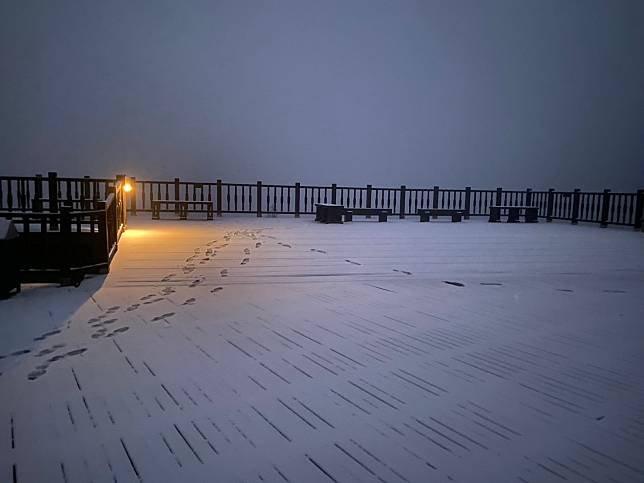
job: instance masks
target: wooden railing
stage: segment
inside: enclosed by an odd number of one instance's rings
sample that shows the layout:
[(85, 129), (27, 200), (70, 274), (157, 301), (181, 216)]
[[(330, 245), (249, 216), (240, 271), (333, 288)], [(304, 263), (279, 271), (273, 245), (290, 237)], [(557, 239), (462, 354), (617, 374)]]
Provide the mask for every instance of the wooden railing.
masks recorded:
[(132, 213), (151, 211), (151, 200), (156, 199), (167, 200), (178, 199), (196, 201), (213, 201), (216, 213), (220, 216), (225, 213), (245, 213), (260, 216), (268, 214), (289, 214), (297, 216), (315, 213), (315, 203), (337, 203), (352, 208), (389, 208), (402, 218), (415, 215), (420, 208), (445, 208), (466, 210), (468, 216), (488, 216), (490, 206), (500, 205), (515, 206), (534, 206), (538, 208), (538, 216), (546, 221), (567, 220), (575, 224), (579, 222), (599, 223), (602, 227), (609, 225), (622, 225), (640, 228), (644, 202), (644, 190), (633, 193), (614, 193), (609, 190), (601, 192), (564, 191), (508, 190), (500, 188), (493, 190), (473, 189), (469, 187), (462, 189), (447, 189), (436, 186), (424, 188), (356, 186), (284, 184), (246, 183), (225, 183), (221, 181), (202, 183), (183, 181), (176, 177), (173, 181), (143, 181), (130, 178), (134, 191), (130, 193), (128, 210)]
[[(601, 226), (618, 225), (641, 227), (644, 199), (643, 190), (633, 193), (615, 193), (608, 190), (597, 192), (541, 190), (473, 189), (469, 187), (462, 189), (447, 189), (436, 186), (422, 188), (361, 186), (284, 184), (248, 183), (202, 182), (184, 181), (177, 178), (170, 180), (137, 180), (131, 176), (129, 182), (133, 189), (127, 196), (127, 208), (130, 213), (151, 212), (153, 200), (213, 201), (215, 213), (220, 216), (225, 213), (266, 215), (289, 214), (296, 216), (314, 213), (316, 203), (337, 203), (354, 208), (389, 208), (402, 218), (415, 215), (420, 208), (451, 208), (465, 210), (468, 217), (488, 216), (490, 205), (536, 206), (540, 219), (595, 223)], [(57, 212), (66, 203), (72, 203), (74, 210), (90, 210), (95, 208), (96, 202), (105, 199), (109, 190), (115, 187), (119, 178), (113, 179), (83, 177), (79, 178), (63, 178), (52, 172), (46, 177), (38, 175), (31, 177), (0, 177), (0, 212)]]
[[(79, 283), (85, 273), (107, 273), (112, 259), (118, 248), (118, 240), (126, 225), (127, 217), (123, 180), (114, 179), (105, 187), (106, 199), (84, 199), (60, 200), (54, 194), (53, 198), (34, 198), (28, 203), (10, 204), (13, 208), (0, 210), (0, 217), (11, 220), (20, 232), (20, 251), (19, 256), (22, 282), (46, 282)], [(30, 180), (23, 179), (25, 191), (19, 191), (26, 195)], [(55, 192), (36, 193), (50, 196)], [(92, 180), (89, 185), (103, 182)], [(92, 189), (89, 194), (99, 193)], [(11, 182), (4, 185), (11, 186)]]

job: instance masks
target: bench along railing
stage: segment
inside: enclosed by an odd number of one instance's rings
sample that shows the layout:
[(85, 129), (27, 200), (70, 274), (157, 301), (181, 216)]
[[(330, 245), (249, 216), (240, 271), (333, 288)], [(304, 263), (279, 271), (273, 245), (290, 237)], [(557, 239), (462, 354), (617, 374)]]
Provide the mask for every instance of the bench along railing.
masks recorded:
[(118, 248), (118, 241), (126, 223), (125, 195), (122, 182), (113, 187), (109, 188), (106, 200), (94, 200), (92, 210), (75, 210), (71, 203), (60, 206), (58, 212), (32, 211), (0, 211), (0, 217), (12, 220), (20, 232), (19, 241), (20, 251), (19, 256), (22, 282), (45, 282), (80, 283), (85, 273), (107, 273), (112, 259)]

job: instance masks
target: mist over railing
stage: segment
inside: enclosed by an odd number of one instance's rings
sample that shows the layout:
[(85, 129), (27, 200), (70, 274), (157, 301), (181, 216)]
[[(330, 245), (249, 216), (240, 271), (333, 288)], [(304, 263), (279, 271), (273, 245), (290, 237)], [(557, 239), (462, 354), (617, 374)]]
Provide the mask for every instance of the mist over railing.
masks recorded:
[[(388, 208), (401, 218), (416, 216), (417, 210), (432, 208), (465, 210), (468, 217), (489, 216), (490, 206), (532, 206), (538, 208), (538, 217), (547, 221), (558, 220), (577, 222), (596, 223), (603, 227), (613, 225), (641, 227), (644, 202), (644, 190), (630, 193), (609, 190), (585, 192), (578, 189), (570, 191), (542, 190), (478, 189), (470, 187), (451, 189), (438, 187), (382, 187), (369, 185), (359, 186), (338, 185), (270, 184), (259, 181), (252, 183), (228, 183), (221, 180), (206, 182), (187, 181), (176, 178), (169, 180), (139, 180), (131, 176), (128, 180), (133, 190), (127, 194), (127, 208), (130, 213), (152, 212), (152, 200), (204, 201), (212, 202), (215, 214), (293, 215), (297, 217), (315, 213), (315, 203), (337, 203), (349, 208)], [(105, 200), (110, 190), (116, 186), (117, 179), (82, 177), (74, 178), (58, 177), (54, 171), (45, 176), (19, 177), (0, 176), (0, 211), (43, 211), (58, 212), (61, 203), (72, 203), (75, 209), (91, 209), (96, 200)]]

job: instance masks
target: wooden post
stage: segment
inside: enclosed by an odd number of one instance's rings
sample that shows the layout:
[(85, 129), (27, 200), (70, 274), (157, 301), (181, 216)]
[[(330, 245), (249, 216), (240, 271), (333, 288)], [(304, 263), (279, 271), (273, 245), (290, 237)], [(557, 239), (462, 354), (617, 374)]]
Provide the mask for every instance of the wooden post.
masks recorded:
[[(261, 181), (257, 181), (257, 217), (262, 217), (262, 183)], [(270, 211), (270, 205), (268, 208), (269, 208)]]
[[(366, 190), (366, 194), (365, 207), (367, 208), (371, 208), (372, 189), (372, 185), (368, 183)], [(367, 214), (366, 218), (371, 218), (371, 216)]]
[(295, 217), (298, 218), (300, 217), (300, 195), (301, 197), (300, 191), (301, 187), (300, 182), (296, 182), (295, 185), (295, 205), (294, 209), (295, 213)]
[(499, 187), (496, 190), (495, 206), (501, 206), (502, 204), (502, 191), (503, 191), (501, 187)]
[(89, 194), (90, 190), (90, 176), (85, 175), (83, 180), (81, 184), (81, 205), (82, 209), (87, 210), (91, 209), (90, 203), (91, 197)]
[(552, 219), (553, 214), (554, 202), (554, 190), (555, 189), (551, 188), (548, 191), (547, 204), (546, 221), (548, 222), (552, 222), (553, 218)]
[(400, 200), (399, 218), (404, 220), (405, 216), (405, 212), (406, 192), (406, 187), (405, 185), (401, 185), (400, 192), (400, 197), (399, 202)]
[(574, 189), (573, 196), (573, 203), (571, 220), (571, 224), (575, 225), (578, 224), (579, 215), (580, 201), (580, 189)]
[(102, 251), (100, 255), (104, 258), (103, 262), (109, 263), (110, 243), (110, 238), (108, 233), (107, 220), (107, 216), (106, 201), (102, 200), (96, 201), (96, 209), (102, 211), (98, 218), (98, 233), (100, 237), (104, 244), (104, 254)]
[(221, 179), (217, 179), (216, 184), (216, 196), (217, 212), (217, 216), (220, 217), (222, 216), (222, 181)]
[(71, 279), (70, 271), (71, 265), (71, 254), (70, 250), (71, 244), (71, 221), (70, 216), (71, 206), (60, 206), (60, 228), (61, 246), (63, 247), (60, 254), (60, 271), (63, 284), (70, 283)]
[[(58, 213), (58, 191), (57, 172), (48, 172), (48, 188), (49, 208), (49, 212), (54, 213)], [(59, 226), (56, 217), (53, 217), (50, 226), (50, 230), (57, 230)]]
[(531, 188), (527, 188), (526, 191), (525, 202), (525, 206), (532, 206), (532, 190)]
[(125, 228), (126, 222), (127, 212), (126, 199), (124, 187), (126, 179), (126, 175), (124, 174), (116, 175), (117, 185), (120, 185), (120, 189), (117, 190), (115, 185), (114, 192), (115, 196), (114, 211), (115, 216), (114, 219), (114, 223), (117, 233), (119, 228), (119, 215), (118, 211), (121, 211), (120, 215), (120, 220)]
[(644, 189), (638, 189), (635, 202), (636, 203), (635, 208), (635, 214), (634, 227), (637, 231), (637, 229), (643, 229), (644, 227), (642, 223), (642, 219), (644, 216)]
[[(439, 191), (440, 189), (438, 185), (434, 185), (432, 194), (433, 196), (432, 202), (432, 206), (433, 210), (438, 208), (439, 198)], [(431, 218), (436, 219), (437, 215), (435, 215)]]
[(470, 188), (469, 186), (465, 188), (465, 218), (466, 220), (470, 219), (470, 215), (471, 195), (471, 186)]
[[(177, 201), (174, 205), (175, 207), (175, 214), (178, 214), (180, 211), (180, 207), (178, 201), (180, 201), (180, 180), (177, 176), (174, 179), (174, 200)], [(167, 210), (167, 205), (166, 208)]]
[(336, 204), (337, 196), (336, 189), (337, 191), (337, 184), (335, 183), (333, 183), (331, 187), (331, 202), (332, 204)]
[(132, 215), (136, 215), (137, 207), (137, 197), (136, 182), (136, 178), (131, 176), (130, 180), (130, 184), (132, 189), (128, 195), (130, 200), (130, 211)]
[(42, 175), (36, 173), (36, 177), (34, 191), (33, 210), (36, 212), (42, 212), (43, 185)]
[(606, 228), (608, 224), (609, 211), (610, 201), (610, 189), (605, 189), (603, 192), (601, 212), (601, 220), (600, 227)]

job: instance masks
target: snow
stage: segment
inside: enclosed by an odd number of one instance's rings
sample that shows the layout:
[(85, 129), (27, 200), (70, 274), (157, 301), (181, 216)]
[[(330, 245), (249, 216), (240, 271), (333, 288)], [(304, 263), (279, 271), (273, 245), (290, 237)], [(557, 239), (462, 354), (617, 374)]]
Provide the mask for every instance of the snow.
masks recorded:
[(141, 214), (131, 218), (109, 275), (87, 278), (79, 289), (24, 285), (22, 293), (0, 303), (0, 482), (36, 482), (289, 481), (294, 482), (415, 481), (644, 481), (644, 236), (632, 230), (560, 223), (490, 224), (480, 220), (420, 223), (415, 219), (320, 225), (310, 219), (230, 217), (207, 221), (150, 220)]

